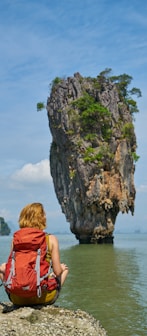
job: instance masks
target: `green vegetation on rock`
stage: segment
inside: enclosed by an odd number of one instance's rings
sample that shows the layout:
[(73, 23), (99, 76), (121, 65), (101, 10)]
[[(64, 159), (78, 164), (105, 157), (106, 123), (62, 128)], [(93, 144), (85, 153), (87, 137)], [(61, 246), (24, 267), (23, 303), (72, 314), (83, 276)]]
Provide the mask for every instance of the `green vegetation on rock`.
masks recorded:
[[(70, 136), (74, 136), (76, 132), (81, 136), (81, 145), (85, 139), (89, 144), (83, 155), (84, 162), (90, 162), (97, 161), (99, 166), (103, 163), (104, 159), (110, 162), (113, 160), (113, 153), (110, 144), (111, 139), (113, 135), (112, 118), (111, 114), (107, 107), (102, 105), (99, 101), (94, 98), (95, 95), (89, 92), (88, 84), (86, 90), (84, 88), (83, 94), (81, 97), (72, 101), (68, 110), (68, 115), (71, 122), (71, 129), (66, 130), (66, 134)], [(134, 87), (130, 90), (129, 87), (133, 78), (125, 73), (117, 76), (111, 76), (112, 68), (107, 68), (101, 72), (100, 72), (98, 76), (94, 78), (88, 77), (87, 81), (93, 85), (93, 89), (102, 92), (104, 89), (104, 84), (112, 82), (111, 83), (116, 85), (119, 96), (118, 108), (122, 109), (122, 104), (126, 105), (131, 115), (139, 111), (136, 101), (131, 97), (136, 94), (137, 98), (141, 97), (141, 93), (140, 89)], [(122, 137), (129, 140), (133, 139), (134, 129), (133, 122), (124, 123), (123, 119), (116, 123), (116, 125)], [(57, 76), (50, 84), (51, 89), (55, 90), (62, 81), (63, 79)], [(42, 101), (37, 104), (37, 111), (45, 110), (45, 105)], [(135, 163), (140, 158), (135, 152), (130, 153)], [(95, 145), (97, 137), (103, 142), (103, 145), (98, 144), (98, 146)], [(81, 77), (79, 82), (83, 83), (83, 78)], [(54, 127), (61, 128), (55, 124)], [(61, 108), (58, 112), (62, 113)]]

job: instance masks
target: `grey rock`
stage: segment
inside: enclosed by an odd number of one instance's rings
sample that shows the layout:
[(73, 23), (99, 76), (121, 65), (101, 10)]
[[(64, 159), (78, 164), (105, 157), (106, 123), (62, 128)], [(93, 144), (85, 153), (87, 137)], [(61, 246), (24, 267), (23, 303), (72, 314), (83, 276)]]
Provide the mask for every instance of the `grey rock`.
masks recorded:
[[(55, 85), (53, 85), (50, 96), (47, 102), (47, 109), (50, 129), (52, 134), (52, 141), (50, 153), (50, 161), (51, 173), (57, 198), (61, 207), (62, 211), (70, 225), (71, 232), (75, 234), (80, 243), (113, 243), (113, 232), (117, 216), (119, 212), (126, 213), (130, 211), (133, 216), (134, 210), (135, 193), (134, 176), (135, 166), (133, 160), (132, 153), (136, 151), (136, 137), (134, 131), (132, 116), (127, 105), (120, 98), (117, 86), (109, 80), (104, 79), (99, 82), (96, 79), (83, 77), (78, 73), (66, 79), (62, 79)], [(99, 103), (108, 110), (111, 116), (105, 117), (98, 110), (91, 112), (90, 126), (81, 123), (82, 111), (74, 103), (80, 98), (84, 96), (85, 93), (94, 99), (95, 103)], [(132, 125), (129, 135), (124, 135), (124, 126)], [(107, 138), (104, 131), (109, 128), (111, 135)], [(100, 227), (100, 231), (94, 229)]]
[(44, 306), (28, 307), (16, 308), (9, 304), (0, 304), (0, 336), (48, 336), (66, 335), (77, 336), (106, 336), (107, 334), (105, 330), (96, 319), (87, 313), (83, 311), (79, 310), (74, 311), (54, 306)]

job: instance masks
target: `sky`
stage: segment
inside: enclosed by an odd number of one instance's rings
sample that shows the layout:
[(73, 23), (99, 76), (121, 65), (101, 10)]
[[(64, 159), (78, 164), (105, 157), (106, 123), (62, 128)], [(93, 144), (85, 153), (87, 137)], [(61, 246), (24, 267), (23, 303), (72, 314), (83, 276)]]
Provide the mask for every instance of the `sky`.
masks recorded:
[(69, 226), (57, 200), (49, 168), (49, 152), (52, 139), (48, 124), (47, 111), (37, 112), (36, 105), (40, 100), (46, 104), (50, 91), (50, 84), (55, 77), (62, 77), (73, 76), (77, 71), (83, 76), (95, 77), (106, 68), (112, 68), (112, 75), (128, 74), (133, 78), (130, 88), (137, 87), (142, 91), (142, 97), (137, 100), (139, 111), (135, 116), (135, 131), (138, 145), (137, 152), (140, 158), (136, 165), (135, 176), (136, 197), (134, 217), (130, 214), (124, 215), (118, 214), (115, 226), (116, 230), (123, 232), (132, 232), (137, 229), (147, 233), (147, 178), (146, 174), (147, 168), (147, 114), (146, 110), (147, 104), (147, 21), (146, 17), (147, 9), (147, 0), (110, 0), (12, 0), (0, 0), (0, 7), (0, 216), (12, 225), (17, 225), (20, 211), (27, 203), (38, 202), (43, 203), (47, 216), (48, 228), (49, 232), (70, 232)]

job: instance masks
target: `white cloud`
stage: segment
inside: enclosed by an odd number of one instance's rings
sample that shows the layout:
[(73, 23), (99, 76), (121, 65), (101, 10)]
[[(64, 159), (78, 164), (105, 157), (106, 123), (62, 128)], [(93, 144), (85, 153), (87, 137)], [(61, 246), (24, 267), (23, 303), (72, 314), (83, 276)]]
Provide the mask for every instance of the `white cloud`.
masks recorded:
[(26, 164), (20, 169), (15, 172), (11, 177), (11, 178), (13, 182), (17, 182), (22, 184), (27, 183), (39, 184), (40, 183), (47, 182), (47, 183), (52, 180), (50, 173), (49, 162), (49, 160), (45, 159), (35, 164), (30, 163)]
[(141, 185), (135, 189), (137, 189), (137, 192), (144, 193), (146, 193), (147, 191), (147, 185)]

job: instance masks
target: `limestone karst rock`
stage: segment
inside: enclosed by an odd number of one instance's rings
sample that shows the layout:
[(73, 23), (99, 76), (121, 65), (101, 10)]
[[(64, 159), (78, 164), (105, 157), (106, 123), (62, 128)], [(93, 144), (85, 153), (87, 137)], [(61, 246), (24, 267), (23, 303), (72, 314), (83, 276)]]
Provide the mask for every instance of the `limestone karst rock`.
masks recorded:
[(5, 221), (3, 217), (0, 217), (0, 236), (5, 236), (9, 235), (11, 231), (8, 225)]
[(53, 82), (50, 96), (47, 102), (47, 109), (49, 121), (49, 125), (52, 136), (52, 142), (50, 152), (50, 166), (56, 195), (67, 220), (70, 224), (71, 232), (75, 234), (80, 243), (93, 243), (98, 242), (113, 243), (113, 234), (116, 218), (119, 212), (126, 213), (130, 211), (133, 216), (134, 208), (135, 193), (134, 180), (134, 173), (135, 167), (132, 153), (136, 153), (136, 140), (132, 117), (128, 106), (120, 96), (117, 85), (109, 79), (102, 76), (95, 78), (84, 78), (78, 72), (74, 76), (63, 80), (58, 78)]

